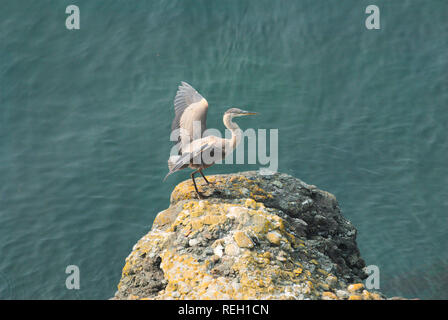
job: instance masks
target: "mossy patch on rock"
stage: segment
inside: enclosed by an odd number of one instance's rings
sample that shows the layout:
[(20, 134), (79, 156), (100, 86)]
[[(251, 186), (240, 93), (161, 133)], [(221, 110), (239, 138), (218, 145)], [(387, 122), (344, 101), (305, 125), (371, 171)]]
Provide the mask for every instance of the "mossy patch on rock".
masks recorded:
[(245, 172), (236, 174), (209, 176), (208, 180), (215, 185), (199, 185), (208, 197), (205, 201), (197, 198), (190, 179), (179, 184), (172, 193), (170, 207), (158, 214), (149, 233), (139, 240), (126, 260), (115, 299), (325, 299), (329, 300), (346, 299), (384, 299), (381, 294), (367, 291), (359, 284), (366, 276), (364, 269), (365, 265), (360, 256), (356, 243), (356, 228), (342, 216), (336, 198), (329, 193), (318, 189), (286, 174), (261, 175), (256, 172)]

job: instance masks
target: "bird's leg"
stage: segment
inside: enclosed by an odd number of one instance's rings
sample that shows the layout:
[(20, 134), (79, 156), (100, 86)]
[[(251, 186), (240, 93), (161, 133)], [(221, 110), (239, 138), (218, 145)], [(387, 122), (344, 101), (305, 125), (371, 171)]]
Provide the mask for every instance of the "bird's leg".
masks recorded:
[(204, 169), (200, 169), (197, 171), (199, 171), (203, 178), (209, 186), (213, 187), (216, 192), (221, 193), (221, 192), (217, 186), (216, 187), (216, 182), (209, 182), (205, 176), (202, 171)]
[(203, 175), (202, 169), (200, 169), (198, 170), (201, 175), (206, 182), (206, 183), (210, 185), (211, 184), (215, 184), (213, 183), (208, 181), (204, 174)]
[(195, 181), (194, 174), (198, 172), (200, 170), (197, 170), (191, 173), (191, 178), (192, 178), (195, 190), (199, 198), (202, 199), (204, 198), (203, 195), (199, 192)]

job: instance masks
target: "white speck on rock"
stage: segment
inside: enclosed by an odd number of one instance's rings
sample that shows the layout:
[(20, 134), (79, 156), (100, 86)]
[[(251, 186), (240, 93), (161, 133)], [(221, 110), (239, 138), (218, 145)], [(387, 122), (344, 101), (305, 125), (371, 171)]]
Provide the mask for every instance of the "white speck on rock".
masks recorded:
[(313, 200), (309, 199), (306, 200), (301, 203), (302, 207), (303, 206), (311, 205), (313, 202)]
[(199, 240), (195, 239), (190, 239), (189, 241), (189, 245), (192, 247), (197, 245), (198, 243), (199, 245)]
[(223, 246), (219, 244), (219, 245), (216, 246), (214, 250), (214, 254), (220, 257), (224, 256), (223, 255), (223, 251), (224, 247)]

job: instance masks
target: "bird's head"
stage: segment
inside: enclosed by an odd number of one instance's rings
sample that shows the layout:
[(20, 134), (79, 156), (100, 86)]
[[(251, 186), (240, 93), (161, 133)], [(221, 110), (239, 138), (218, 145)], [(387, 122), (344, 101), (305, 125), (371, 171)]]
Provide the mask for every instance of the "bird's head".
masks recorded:
[(229, 108), (225, 113), (225, 115), (230, 115), (233, 119), (233, 117), (237, 117), (249, 115), (255, 115), (258, 113), (254, 112), (253, 112), (242, 110), (238, 108)]

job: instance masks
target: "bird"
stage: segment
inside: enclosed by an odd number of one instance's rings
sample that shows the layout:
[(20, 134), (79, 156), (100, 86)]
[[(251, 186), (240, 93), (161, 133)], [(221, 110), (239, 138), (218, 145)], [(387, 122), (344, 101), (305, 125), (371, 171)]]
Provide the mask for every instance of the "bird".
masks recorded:
[[(234, 150), (241, 140), (242, 132), (240, 128), (233, 120), (232, 118), (250, 115), (256, 115), (256, 112), (247, 111), (233, 107), (228, 109), (223, 116), (223, 122), (226, 128), (230, 130), (231, 134), (231, 138), (223, 138), (211, 135), (203, 137), (202, 136), (206, 128), (206, 120), (208, 108), (208, 101), (200, 94), (188, 83), (181, 81), (181, 85), (178, 88), (174, 101), (174, 106), (175, 116), (172, 123), (171, 129), (172, 133), (178, 130), (178, 139), (176, 143), (178, 150), (178, 154), (170, 156), (168, 160), (168, 165), (169, 171), (165, 177), (164, 181), (173, 173), (188, 167), (195, 170), (190, 175), (198, 198), (203, 199), (204, 195), (198, 190), (195, 179), (195, 174), (199, 172), (207, 184), (211, 184), (207, 179), (202, 171), (216, 163), (219, 160), (223, 159)], [(196, 129), (200, 125), (200, 130)]]

